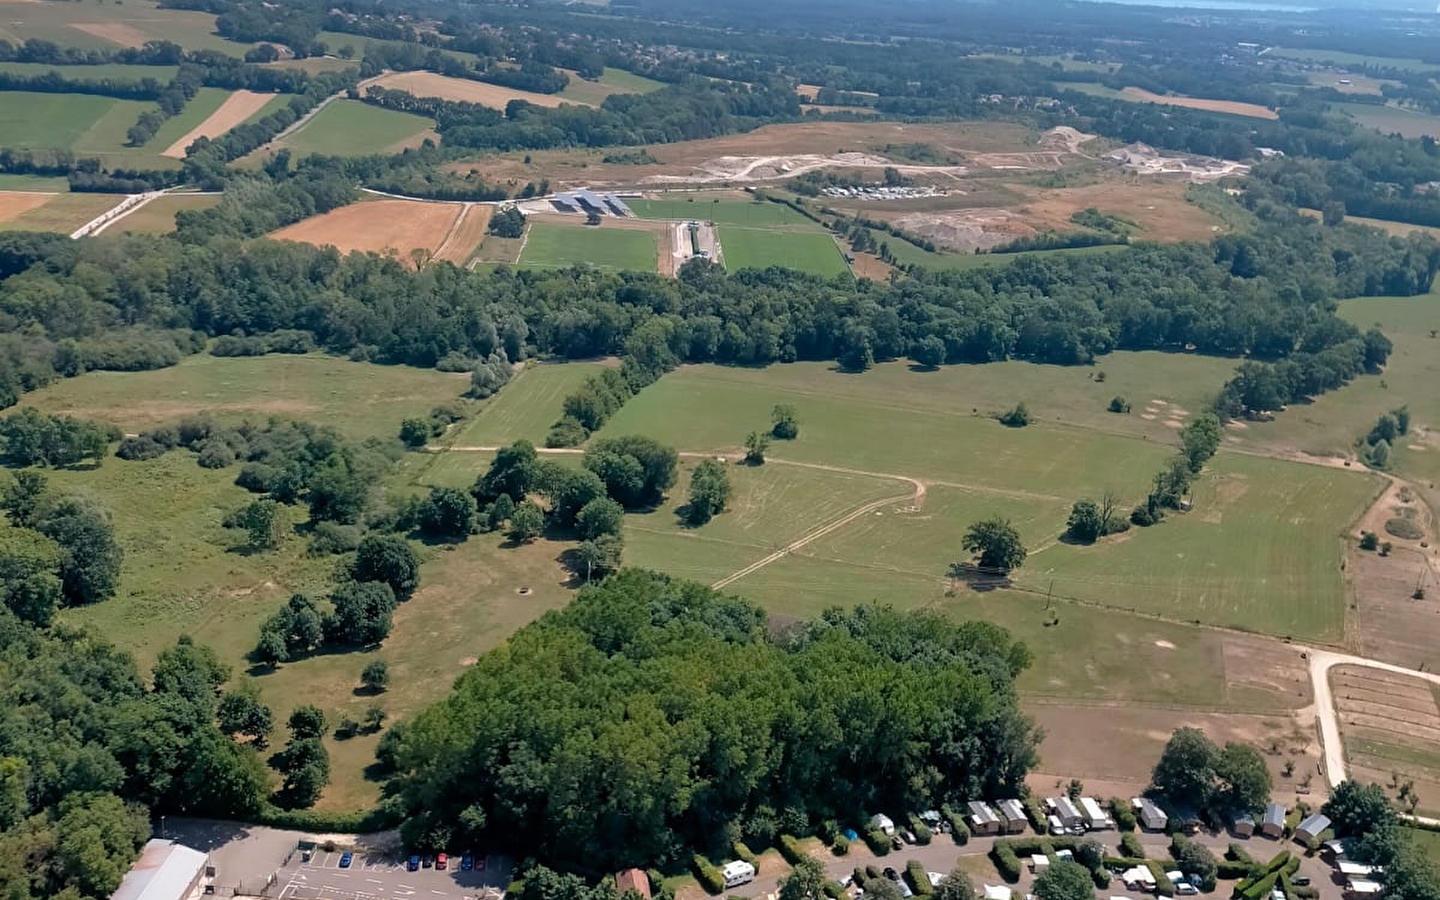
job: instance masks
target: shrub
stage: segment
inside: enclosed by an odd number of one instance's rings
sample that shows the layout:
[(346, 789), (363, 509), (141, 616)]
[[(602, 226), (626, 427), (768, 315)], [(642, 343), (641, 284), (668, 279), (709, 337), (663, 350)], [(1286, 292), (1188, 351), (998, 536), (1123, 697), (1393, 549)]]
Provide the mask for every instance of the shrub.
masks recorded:
[(1102, 866), (1097, 866), (1091, 869), (1092, 881), (1097, 889), (1104, 889), (1108, 887), (1111, 880), (1111, 873)]
[(235, 454), (227, 444), (217, 438), (210, 438), (205, 441), (198, 454), (197, 462), (202, 468), (213, 469), (225, 468), (235, 463)]
[(1165, 865), (1158, 861), (1151, 860), (1146, 863), (1156, 881), (1156, 895), (1163, 897), (1171, 897), (1175, 895), (1175, 887), (1173, 882), (1167, 877)]
[(928, 846), (933, 841), (933, 834), (929, 828), (922, 822), (916, 821), (911, 830), (915, 836), (917, 845)]
[(1163, 517), (1163, 511), (1146, 503), (1140, 503), (1132, 510), (1129, 517), (1130, 522), (1136, 526), (1147, 527), (1158, 523)]
[(904, 872), (904, 877), (914, 894), (918, 896), (928, 895), (933, 893), (934, 888), (924, 867), (918, 860), (908, 860)]
[(342, 525), (328, 520), (315, 523), (307, 553), (313, 556), (335, 555), (352, 551), (358, 547), (364, 535), (363, 528), (355, 525)]
[(1361, 539), (1359, 545), (1360, 549), (1368, 551), (1374, 551), (1378, 549), (1379, 545), (1379, 538), (1376, 533), (1364, 530), (1361, 534)]
[(866, 844), (876, 856), (887, 856), (891, 849), (889, 838), (879, 828), (867, 828), (862, 834)]
[(844, 834), (837, 834), (834, 838), (830, 846), (832, 853), (837, 856), (843, 856), (848, 855), (850, 848), (850, 841)]
[(967, 844), (971, 833), (962, 816), (947, 804), (942, 806), (940, 811), (951, 827), (952, 837), (956, 844), (962, 846)]
[(695, 854), (692, 859), (692, 868), (699, 884), (711, 895), (719, 895), (725, 890), (724, 879), (719, 869), (700, 854)]
[(843, 888), (836, 882), (832, 880), (827, 880), (822, 886), (822, 890), (830, 900), (847, 900), (847, 896)]
[(1227, 860), (1217, 864), (1217, 877), (1222, 879), (1233, 880), (1252, 878), (1260, 871), (1258, 864), (1251, 862), (1246, 862)]
[(732, 851), (737, 858), (755, 867), (758, 875), (760, 869), (758, 859), (751, 849), (742, 841), (736, 841), (732, 846)]
[(1143, 846), (1135, 833), (1125, 833), (1121, 838), (1119, 846), (1121, 853), (1126, 857), (1134, 859), (1144, 859), (1145, 855)]
[(1116, 797), (1107, 801), (1107, 806), (1118, 831), (1123, 832), (1134, 832), (1137, 827), (1137, 819), (1129, 803), (1120, 798)]
[(1131, 404), (1122, 397), (1117, 395), (1113, 397), (1108, 406), (1108, 411), (1120, 414), (1127, 414), (1131, 412)]
[(1022, 871), (1022, 867), (1015, 851), (1008, 842), (997, 842), (990, 851), (990, 857), (1000, 875), (1006, 882), (1015, 883), (1019, 881)]
[(1228, 844), (1224, 859), (1249, 865), (1255, 865), (1256, 861), (1253, 858), (1242, 846), (1235, 842), (1232, 842)]
[(781, 834), (778, 841), (778, 848), (782, 856), (794, 866), (807, 856), (798, 839), (788, 834)]
[(998, 417), (1001, 424), (1011, 428), (1026, 427), (1030, 422), (1030, 415), (1026, 406), (1023, 402), (1019, 402), (1015, 407)]
[(1410, 540), (1417, 540), (1424, 537), (1424, 531), (1413, 519), (1406, 517), (1395, 517), (1387, 520), (1384, 524), (1385, 531), (1395, 537)]

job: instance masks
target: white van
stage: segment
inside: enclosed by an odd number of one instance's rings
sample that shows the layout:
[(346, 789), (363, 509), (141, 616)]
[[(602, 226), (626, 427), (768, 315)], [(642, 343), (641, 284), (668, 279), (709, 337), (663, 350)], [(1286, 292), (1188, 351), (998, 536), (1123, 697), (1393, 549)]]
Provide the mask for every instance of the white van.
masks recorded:
[(734, 861), (724, 864), (722, 872), (725, 888), (732, 888), (753, 881), (756, 873), (755, 867), (745, 861)]

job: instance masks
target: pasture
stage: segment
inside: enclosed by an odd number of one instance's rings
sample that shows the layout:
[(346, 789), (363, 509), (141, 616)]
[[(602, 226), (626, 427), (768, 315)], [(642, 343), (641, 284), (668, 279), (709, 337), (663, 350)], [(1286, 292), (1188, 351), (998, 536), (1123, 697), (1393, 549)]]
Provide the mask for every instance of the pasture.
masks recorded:
[(609, 96), (619, 93), (649, 93), (664, 87), (663, 83), (624, 70), (606, 67), (600, 78), (594, 80), (584, 79), (574, 70), (565, 70), (571, 81), (558, 95), (563, 101), (598, 106)]
[(127, 64), (76, 65), (72, 66), (7, 61), (0, 63), (0, 73), (29, 76), (41, 76), (55, 71), (68, 79), (86, 81), (96, 81), (109, 79), (129, 81), (137, 81), (148, 78), (164, 83), (173, 80), (178, 71), (178, 66), (131, 65)]
[(310, 243), (319, 246), (334, 246), (342, 253), (359, 251), (394, 255), (406, 262), (413, 262), (413, 255), (419, 253), (425, 261), (445, 244), (465, 206), (461, 204), (439, 203), (381, 198), (354, 203), (282, 228), (269, 236), (274, 239)]
[(602, 363), (579, 362), (562, 364), (541, 364), (528, 366), (518, 372), (498, 394), (482, 402), (478, 412), (452, 436), (455, 446), (500, 446), (522, 439), (528, 440), (537, 446), (543, 446), (545, 435), (562, 414), (562, 404), (565, 397), (576, 389), (585, 378), (602, 369)]
[(427, 414), (433, 406), (459, 398), (468, 387), (468, 375), (410, 368), (359, 363), (319, 354), (228, 358), (202, 354), (186, 358), (173, 368), (144, 372), (94, 372), (61, 381), (24, 396), (23, 404), (46, 412), (101, 419), (132, 433), (207, 410), (225, 418), (262, 420), (274, 415), (297, 418), (331, 426), (355, 439), (395, 437), (403, 417)]
[(177, 213), (184, 210), (203, 210), (217, 205), (221, 199), (220, 195), (206, 194), (168, 194), (150, 201), (113, 222), (104, 229), (105, 234), (133, 233), (140, 234), (164, 234), (174, 231), (176, 224), (175, 218)]
[(124, 198), (113, 194), (85, 193), (60, 193), (40, 196), (48, 198), (37, 204), (33, 194), (20, 194), (20, 211), (7, 219), (6, 207), (16, 210), (15, 194), (0, 194), (0, 231), (22, 230), (53, 231), (68, 234), (119, 203)]
[(241, 57), (250, 45), (231, 42), (214, 33), (216, 16), (205, 12), (161, 8), (152, 0), (127, 0), (123, 3), (103, 4), (59, 3), (5, 3), (4, 30), (18, 40), (40, 39), (62, 45), (109, 50), (118, 47), (138, 47), (151, 40), (170, 40), (189, 50), (212, 50), (236, 57)]
[(1333, 50), (1302, 48), (1286, 48), (1277, 46), (1268, 48), (1265, 54), (1298, 60), (1333, 64), (1340, 67), (1370, 66), (1381, 68), (1391, 68), (1407, 72), (1419, 72), (1440, 69), (1440, 66), (1417, 59), (1373, 56)]
[[(122, 101), (102, 96), (15, 91), (0, 93), (0, 133), (4, 133), (7, 146), (26, 149), (75, 149), (117, 105), (132, 113), (126, 129), (149, 104), (133, 101)], [(112, 145), (116, 148), (124, 141), (124, 129), (120, 129), (119, 140)]]
[(627, 204), (638, 218), (689, 221), (696, 220), (710, 222), (721, 225), (761, 228), (781, 226), (815, 227), (811, 221), (783, 204), (747, 198), (743, 195), (732, 193), (677, 192), (658, 194), (648, 199), (626, 200)]
[(720, 246), (726, 269), (731, 272), (747, 269), (761, 269), (773, 266), (783, 266), (826, 277), (852, 274), (835, 241), (828, 233), (821, 231), (776, 230), (722, 226), (719, 230)]
[(1414, 139), (1427, 135), (1440, 135), (1440, 116), (1394, 106), (1356, 103), (1342, 103), (1334, 106), (1349, 115), (1363, 126), (1377, 130), (1385, 134), (1398, 133), (1405, 137)]
[(656, 271), (658, 259), (656, 235), (648, 231), (599, 226), (567, 225), (534, 222), (529, 225), (524, 249), (520, 256), (519, 266), (533, 268), (562, 268), (579, 265), (586, 265), (605, 270), (627, 270)]
[(419, 139), (435, 125), (433, 121), (423, 117), (376, 107), (358, 101), (339, 100), (324, 107), (302, 127), (278, 143), (300, 155), (317, 154), (344, 156), (355, 156), (399, 151), (402, 147), (418, 143)]
[(521, 100), (538, 106), (553, 108), (564, 102), (586, 103), (557, 94), (541, 94), (470, 79), (450, 77), (424, 71), (409, 71), (386, 74), (375, 83), (380, 87), (408, 92), (418, 97), (432, 97), (448, 100), (479, 104), (503, 110), (511, 100)]

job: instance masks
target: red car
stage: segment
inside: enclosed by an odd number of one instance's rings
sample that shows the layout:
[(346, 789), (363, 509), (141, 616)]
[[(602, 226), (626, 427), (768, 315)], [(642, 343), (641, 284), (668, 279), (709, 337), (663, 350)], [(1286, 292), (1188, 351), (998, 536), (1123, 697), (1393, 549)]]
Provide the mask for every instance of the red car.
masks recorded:
[(446, 853), (439, 853), (436, 858), (435, 869), (438, 870), (447, 870), (448, 860)]

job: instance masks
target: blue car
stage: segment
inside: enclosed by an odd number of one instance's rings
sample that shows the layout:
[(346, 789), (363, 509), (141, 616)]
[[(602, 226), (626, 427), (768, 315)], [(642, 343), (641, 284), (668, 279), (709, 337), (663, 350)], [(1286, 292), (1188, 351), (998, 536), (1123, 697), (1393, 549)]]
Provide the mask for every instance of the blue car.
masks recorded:
[(408, 860), (407, 867), (409, 871), (418, 871), (420, 868), (420, 857), (417, 855), (411, 855)]
[(473, 870), (474, 864), (474, 860), (472, 855), (467, 853), (462, 856), (461, 863), (461, 867), (462, 871), (469, 871)]
[(339, 862), (339, 868), (348, 868), (351, 866), (353, 859), (353, 855), (351, 851), (346, 851), (341, 854)]

